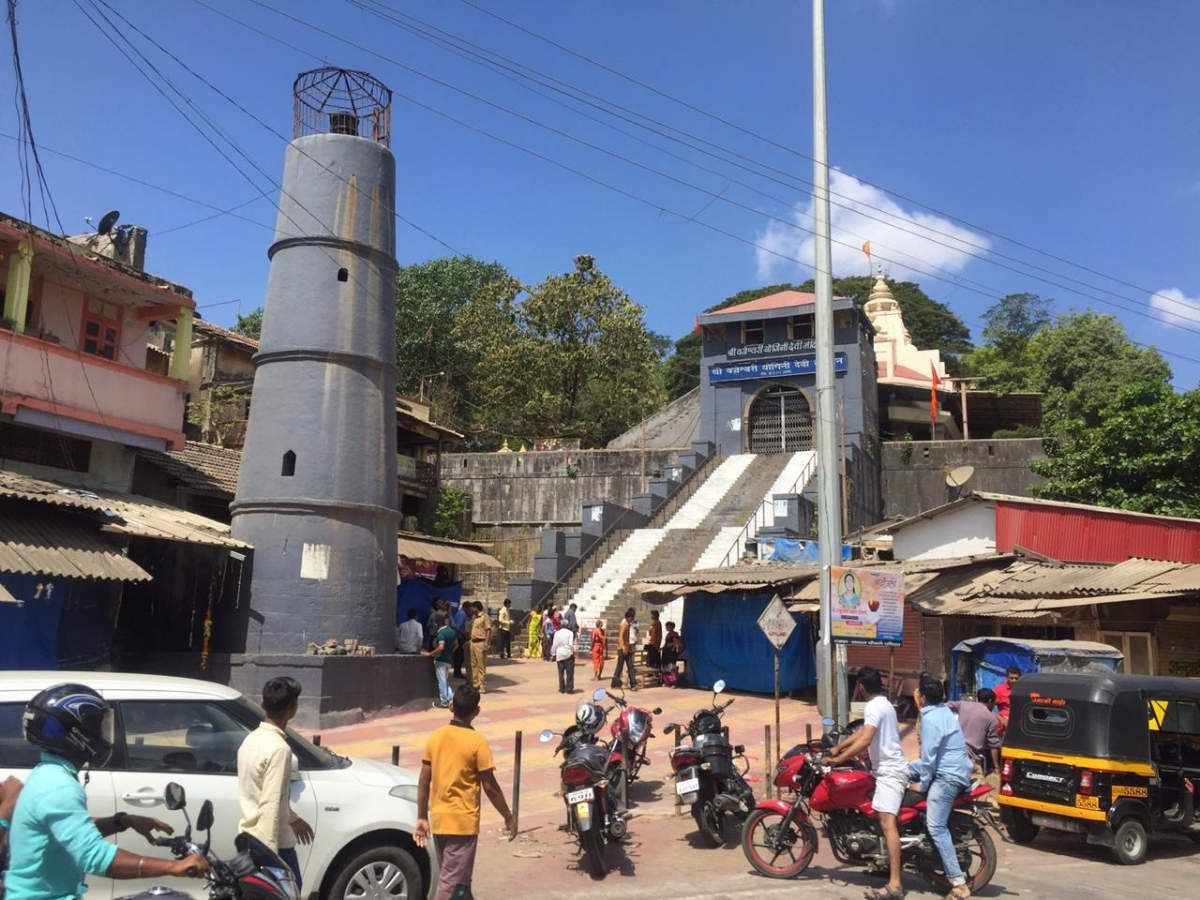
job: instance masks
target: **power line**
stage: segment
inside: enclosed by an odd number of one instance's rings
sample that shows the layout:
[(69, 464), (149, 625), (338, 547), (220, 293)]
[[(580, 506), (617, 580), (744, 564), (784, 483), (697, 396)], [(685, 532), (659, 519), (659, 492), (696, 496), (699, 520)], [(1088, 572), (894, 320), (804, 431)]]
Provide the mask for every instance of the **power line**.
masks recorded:
[[(679, 130), (592, 94), (580, 88), (539, 72), (512, 59), (408, 14), (401, 13), (380, 0), (347, 0), (353, 5), (431, 43), (500, 75), (528, 91), (551, 101), (589, 120), (600, 124), (667, 155), (703, 171), (729, 179), (728, 174), (705, 166), (641, 138), (531, 87), (518, 79), (533, 81), (576, 101), (585, 103), (607, 114), (681, 144), (693, 150), (793, 190), (798, 190), (794, 185), (777, 177), (759, 172), (739, 162), (690, 143), (673, 135), (616, 113), (598, 104), (572, 94), (555, 85), (564, 85), (575, 91), (636, 115), (664, 128)], [(831, 204), (867, 219), (963, 255), (1033, 279), (1038, 280), (1096, 302), (1105, 303), (1135, 314), (1157, 319), (1157, 316), (1114, 304), (1086, 293), (1071, 284), (1064, 284), (998, 262), (990, 256), (965, 249), (963, 245), (984, 250), (988, 253), (1030, 268), (1056, 275), (1054, 271), (1000, 252), (994, 249), (939, 230), (871, 204), (830, 191), (830, 197), (842, 197), (850, 202), (843, 203), (831, 199)], [(880, 243), (877, 238), (870, 238), (876, 246), (917, 259), (936, 272), (945, 272), (953, 283), (972, 283), (990, 292), (992, 288), (930, 263), (896, 248)], [(765, 192), (746, 182), (733, 178), (732, 182), (770, 200), (791, 208), (795, 202)], [(1140, 298), (1133, 298), (1103, 287), (1084, 283), (1083, 286), (1135, 304), (1146, 302)], [(931, 234), (917, 231), (867, 213), (864, 209), (872, 210), (893, 219), (912, 224)], [(1200, 306), (1160, 294), (1167, 302), (1200, 312)], [(1190, 324), (1197, 323), (1196, 317), (1159, 309), (1161, 313), (1175, 317)], [(721, 148), (737, 157), (758, 166), (763, 164), (727, 148)], [(772, 170), (812, 187), (812, 182), (779, 170)], [(869, 238), (843, 227), (840, 231), (865, 241)], [(390, 15), (368, 6), (368, 4), (391, 10), (397, 15)], [(954, 243), (949, 243), (933, 238), (930, 234), (944, 235)], [(693, 135), (688, 136), (714, 147), (720, 146)], [(504, 60), (513, 66), (496, 63), (490, 56)], [(480, 52), (465, 49), (452, 42), (466, 45)], [(551, 84), (538, 78), (550, 79)], [(713, 196), (709, 204), (719, 198)], [(531, 71), (539, 77), (530, 76)]]
[[(780, 217), (761, 209), (732, 199), (561, 129), (428, 73), (272, 6), (260, 0), (249, 0), (254, 4), (383, 60), (427, 80), (561, 137), (729, 205), (773, 220), (787, 227), (810, 234), (812, 230), (790, 219)], [(1159, 322), (1165, 321), (1154, 313), (1109, 301), (1085, 293), (1070, 285), (1042, 279), (1056, 286), (1096, 302)], [(916, 270), (925, 276), (962, 286), (965, 279), (956, 276), (950, 280), (933, 272)], [(396, 93), (401, 97), (418, 106), (442, 115), (446, 114), (409, 96)], [(1190, 324), (1200, 324), (1182, 314), (1160, 309), (1164, 315), (1173, 316)], [(1200, 335), (1200, 328), (1193, 328), (1171, 322), (1165, 324)], [(877, 258), (911, 269), (915, 267), (876, 253)], [(975, 290), (991, 298), (994, 289), (983, 287)], [(1031, 277), (1029, 273), (996, 263), (1024, 277)], [(844, 241), (835, 241), (840, 245), (857, 252), (858, 247)], [(482, 131), (489, 136), (495, 138), (490, 132)]]
[[(561, 51), (696, 113), (785, 152), (811, 162), (815, 162), (811, 156), (713, 112), (702, 108), (589, 56), (470, 0), (459, 0), (464, 4), (529, 36), (553, 46)], [(1181, 302), (1165, 294), (1119, 278), (1010, 236), (975, 223), (875, 182), (859, 179), (864, 183), (892, 196), (977, 231), (1062, 263), (1170, 302), (1199, 309), (1200, 307)], [(1089, 285), (1093, 289), (1105, 289)]]
[[(561, 169), (599, 186), (647, 206), (661, 213), (665, 213), (685, 219), (700, 227), (760, 250), (770, 255), (817, 271), (811, 264), (712, 224), (686, 215), (619, 186), (610, 183), (577, 168), (541, 153), (523, 144), (517, 143), (478, 126), (472, 124), (405, 94), (393, 92), (395, 96), (468, 130), (482, 135)], [(426, 79), (434, 81), (489, 105), (505, 108), (448, 83), (427, 75), (414, 68), (287, 12), (279, 10), (260, 0), (249, 0), (254, 4), (312, 30), (410, 71)], [(1200, 360), (1173, 351), (1161, 350), (1159, 352), (1200, 364)], [(270, 34), (241, 22), (234, 17), (225, 15), (230, 20), (266, 37)], [(694, 188), (712, 196), (713, 192), (695, 186), (669, 175), (665, 175), (668, 179)], [(1001, 298), (999, 294), (967, 287), (992, 300)], [(785, 220), (778, 220), (802, 231), (810, 230)], [(752, 207), (743, 207), (760, 215), (770, 215)], [(513, 113), (520, 117), (541, 125), (523, 114)], [(857, 250), (853, 245), (838, 241), (840, 245)], [(649, 167), (631, 160), (636, 165), (657, 172)], [(583, 141), (565, 133), (564, 135), (578, 141)], [(619, 156), (605, 149), (603, 152)], [(934, 275), (939, 280), (950, 281)], [(962, 286), (957, 279), (952, 282)], [(311, 55), (310, 51), (300, 51)], [(553, 130), (550, 126), (540, 126)], [(1173, 326), (1186, 330), (1181, 326)]]

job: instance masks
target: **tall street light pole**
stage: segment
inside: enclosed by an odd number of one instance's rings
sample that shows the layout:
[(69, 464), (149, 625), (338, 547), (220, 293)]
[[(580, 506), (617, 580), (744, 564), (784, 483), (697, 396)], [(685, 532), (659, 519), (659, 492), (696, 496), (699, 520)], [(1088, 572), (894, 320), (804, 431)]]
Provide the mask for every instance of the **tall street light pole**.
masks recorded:
[(825, 69), (824, 0), (813, 0), (813, 161), (815, 257), (815, 329), (817, 410), (816, 443), (818, 458), (818, 516), (820, 564), (820, 639), (817, 651), (818, 710), (827, 730), (837, 717), (834, 701), (834, 684), (838, 683), (838, 697), (845, 693), (844, 670), (835, 665), (831, 632), (832, 585), (831, 567), (839, 563), (842, 540), (840, 516), (840, 484), (838, 475), (831, 247)]

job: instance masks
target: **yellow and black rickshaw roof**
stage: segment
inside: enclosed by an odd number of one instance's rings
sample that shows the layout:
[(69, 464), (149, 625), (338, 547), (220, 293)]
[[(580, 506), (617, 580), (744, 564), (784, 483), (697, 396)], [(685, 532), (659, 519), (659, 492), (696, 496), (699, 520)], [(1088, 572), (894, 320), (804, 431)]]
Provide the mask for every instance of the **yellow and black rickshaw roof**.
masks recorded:
[(1085, 674), (1036, 673), (1023, 676), (1013, 688), (1009, 722), (1004, 739), (1004, 747), (1048, 753), (1104, 759), (1150, 760), (1150, 736), (1152, 732), (1171, 729), (1172, 701), (1200, 702), (1200, 679), (1101, 673)]

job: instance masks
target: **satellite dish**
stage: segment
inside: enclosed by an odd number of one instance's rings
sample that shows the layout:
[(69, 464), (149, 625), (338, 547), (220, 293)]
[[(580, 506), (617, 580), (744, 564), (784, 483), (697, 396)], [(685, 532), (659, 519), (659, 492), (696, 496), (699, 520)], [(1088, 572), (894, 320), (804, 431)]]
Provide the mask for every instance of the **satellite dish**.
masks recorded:
[(112, 230), (119, 218), (120, 214), (119, 210), (114, 209), (106, 213), (101, 219), (97, 227), (97, 233), (102, 234), (107, 234)]
[(969, 465), (964, 465), (955, 468), (947, 473), (945, 480), (947, 486), (953, 488), (961, 488), (973, 475), (975, 470), (973, 466)]

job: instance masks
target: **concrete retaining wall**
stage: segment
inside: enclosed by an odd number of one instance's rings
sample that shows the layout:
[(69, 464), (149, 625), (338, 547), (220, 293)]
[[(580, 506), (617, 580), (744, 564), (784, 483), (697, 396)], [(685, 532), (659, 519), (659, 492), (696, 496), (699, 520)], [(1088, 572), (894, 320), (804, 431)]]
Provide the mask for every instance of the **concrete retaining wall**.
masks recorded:
[(974, 473), (962, 488), (961, 492), (984, 491), (1032, 496), (1034, 487), (1043, 480), (1029, 469), (1031, 461), (1045, 457), (1040, 438), (1026, 439), (988, 439), (965, 441), (897, 441), (882, 443), (882, 481), (885, 518), (906, 517), (943, 504), (955, 498), (955, 492), (946, 485), (946, 475), (952, 469), (966, 465), (974, 466)]
[[(579, 523), (581, 503), (600, 498), (622, 506), (632, 506), (634, 496), (643, 492), (643, 453), (639, 450), (587, 450), (444, 454), (442, 458), (441, 486), (466, 491), (472, 497), (472, 524), (477, 525), (558, 525)], [(644, 457), (646, 483), (660, 474), (663, 467), (675, 463), (678, 450), (645, 450)]]

